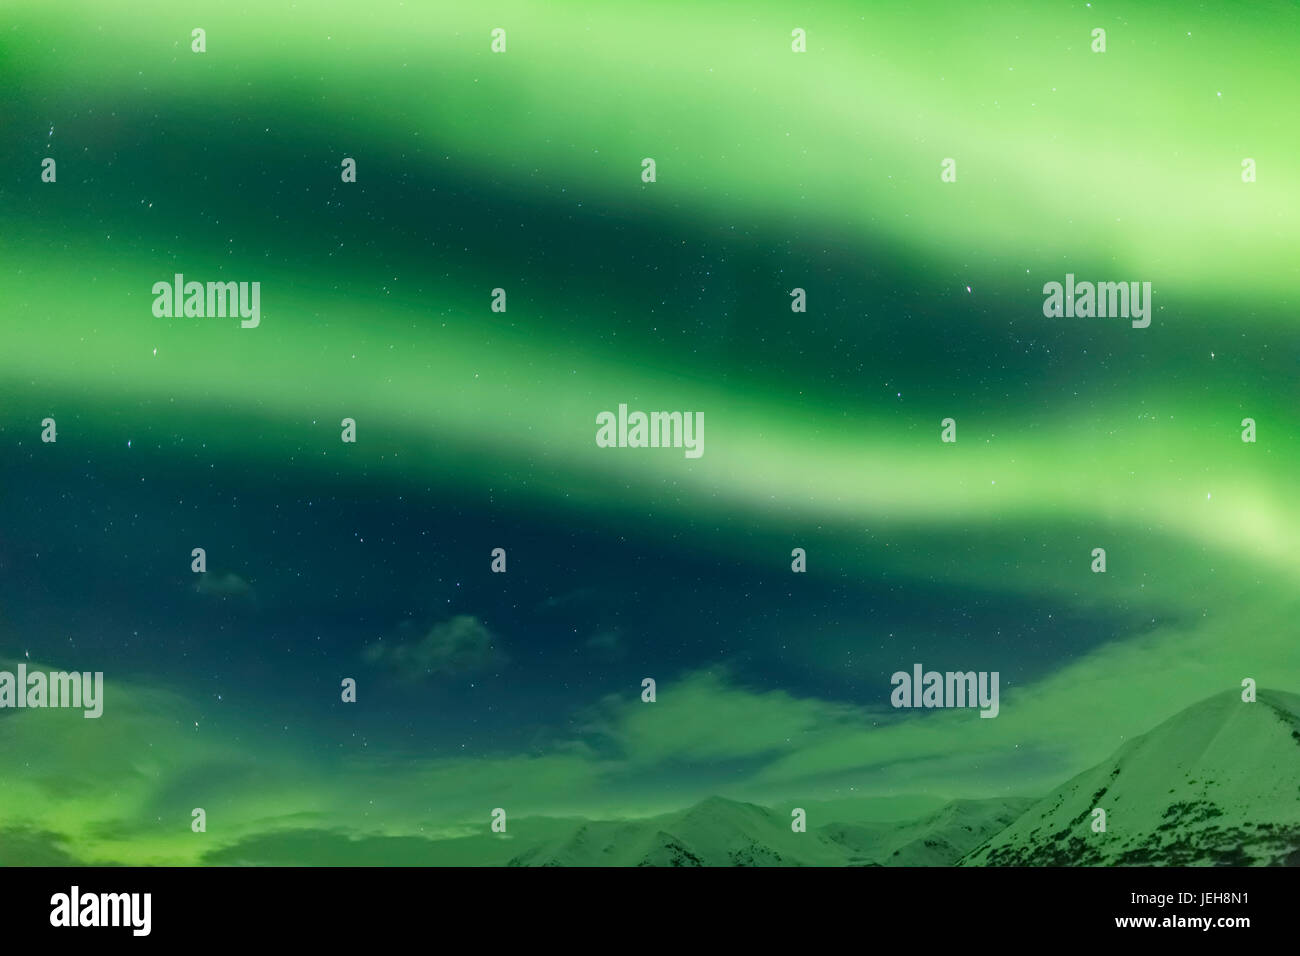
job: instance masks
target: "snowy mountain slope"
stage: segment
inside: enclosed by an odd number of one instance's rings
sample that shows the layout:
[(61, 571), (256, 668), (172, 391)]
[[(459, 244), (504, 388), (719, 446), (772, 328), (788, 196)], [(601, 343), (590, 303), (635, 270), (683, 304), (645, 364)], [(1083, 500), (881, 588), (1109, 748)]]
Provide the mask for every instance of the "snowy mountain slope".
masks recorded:
[(639, 821), (619, 822), (594, 821), (582, 825), (567, 839), (531, 849), (510, 861), (513, 866), (763, 866), (844, 865), (844, 851), (816, 833), (792, 833), (789, 819), (763, 807), (715, 797), (682, 811)]
[(527, 866), (741, 866), (948, 865), (1015, 818), (1031, 800), (958, 801), (917, 820), (901, 823), (829, 824), (820, 825), (811, 817), (807, 833), (795, 833), (790, 829), (791, 818), (784, 812), (715, 797), (682, 811), (641, 821), (584, 823), (570, 837), (538, 846), (516, 856), (510, 865)]
[[(1234, 689), (1187, 708), (1149, 732), (1126, 743), (1109, 760), (1076, 776), (960, 861), (964, 865), (1248, 865), (1300, 863), (1300, 697), (1285, 692), (1260, 690), (1257, 701), (1247, 704)], [(1093, 832), (1093, 808), (1106, 810), (1106, 832)]]
[(941, 866), (950, 865), (1016, 820), (1034, 801), (1030, 799), (1007, 799), (1003, 800), (958, 800), (919, 820), (889, 826), (878, 838), (879, 863), (888, 866)]

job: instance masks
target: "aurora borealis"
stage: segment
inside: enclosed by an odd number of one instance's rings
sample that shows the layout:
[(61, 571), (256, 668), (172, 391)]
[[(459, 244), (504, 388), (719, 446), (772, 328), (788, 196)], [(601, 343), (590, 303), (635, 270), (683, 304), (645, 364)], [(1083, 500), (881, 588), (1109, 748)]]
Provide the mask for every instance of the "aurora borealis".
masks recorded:
[[(617, 819), (659, 813), (716, 795), (773, 806), (931, 807), (954, 797), (1038, 796), (1188, 705), (1241, 683), (1300, 690), (1300, 397), (1295, 293), (1300, 236), (1294, 6), (1274, 3), (1210, 10), (1174, 4), (781, 4), (419, 3), (10, 3), (0, 13), (0, 664), (105, 672), (104, 713), (0, 710), (0, 863), (499, 862), (565, 818)], [(889, 675), (914, 664), (1002, 674), (998, 719), (890, 708)], [(596, 415), (621, 406), (703, 411), (707, 451), (597, 447)], [(175, 275), (261, 283), (261, 321), (154, 316), (152, 286)], [(1044, 316), (1042, 287), (1067, 276), (1152, 283), (1152, 321)], [(488, 834), (494, 807), (509, 810), (509, 839)], [(357, 158), (357, 182), (340, 182), (342, 157)], [(807, 30), (808, 53), (790, 52), (792, 28)], [(791, 549), (807, 550), (807, 573), (790, 573)], [(194, 547), (206, 549), (208, 575), (191, 573)], [(1088, 49), (1093, 27), (1109, 34), (1104, 55)], [(1095, 547), (1107, 549), (1106, 574), (1088, 570)], [(807, 313), (790, 312), (794, 287), (807, 289)], [(357, 443), (339, 442), (343, 418), (356, 420)], [(206, 29), (207, 53), (190, 52), (193, 28)], [(206, 809), (207, 832), (190, 832), (193, 807)], [(509, 552), (507, 574), (489, 568), (496, 547)], [(57, 160), (57, 182), (41, 182), (42, 158)], [(658, 682), (654, 705), (640, 701), (642, 678)], [(45, 417), (58, 421), (57, 443), (40, 441)], [(957, 159), (957, 182), (939, 180), (944, 158)]]

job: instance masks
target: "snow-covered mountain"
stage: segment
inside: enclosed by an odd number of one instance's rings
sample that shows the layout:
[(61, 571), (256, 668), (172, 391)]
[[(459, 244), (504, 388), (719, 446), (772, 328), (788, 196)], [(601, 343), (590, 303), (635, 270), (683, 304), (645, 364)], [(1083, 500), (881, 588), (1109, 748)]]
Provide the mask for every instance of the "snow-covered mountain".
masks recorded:
[[(1259, 865), (1300, 863), (1300, 696), (1261, 689), (1255, 702), (1242, 702), (1239, 691), (1229, 691), (1196, 704), (1121, 747), (1109, 760), (1076, 776), (962, 859), (961, 865)], [(1093, 832), (1095, 808), (1105, 810), (1105, 832)]]
[(833, 866), (856, 865), (949, 865), (1012, 820), (1031, 800), (958, 801), (915, 821), (902, 823), (818, 824), (814, 814), (805, 833), (793, 833), (789, 813), (715, 797), (682, 811), (639, 821), (583, 823), (569, 837), (530, 848), (510, 861), (514, 866)]
[(843, 850), (813, 833), (792, 833), (789, 819), (763, 807), (715, 797), (682, 811), (632, 822), (592, 821), (579, 826), (569, 838), (532, 848), (510, 861), (515, 866), (622, 866), (844, 865)]
[[(635, 821), (584, 821), (569, 832), (520, 852), (509, 863), (518, 866), (763, 866), (1128, 865), (1300, 864), (1300, 695), (1264, 690), (1249, 704), (1234, 690), (1203, 700), (1121, 747), (1110, 759), (1074, 777), (1044, 799), (958, 800), (914, 820), (881, 822), (824, 820), (830, 809), (810, 809), (807, 833), (792, 833), (789, 812), (715, 797), (682, 811)], [(1105, 811), (1105, 832), (1093, 830), (1096, 808)], [(835, 805), (844, 820), (854, 817), (849, 805)]]
[(829, 824), (818, 831), (850, 852), (849, 862), (858, 865), (909, 866), (951, 866), (961, 857), (1010, 824), (1035, 802), (1031, 799), (957, 800), (917, 820), (895, 823), (876, 823), (852, 825)]

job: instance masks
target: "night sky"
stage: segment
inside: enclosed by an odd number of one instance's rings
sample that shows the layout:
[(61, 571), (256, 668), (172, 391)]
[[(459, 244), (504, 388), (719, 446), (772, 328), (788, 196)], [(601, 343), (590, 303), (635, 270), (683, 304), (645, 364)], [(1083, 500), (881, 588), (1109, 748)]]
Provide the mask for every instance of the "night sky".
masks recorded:
[[(1278, 2), (1211, 12), (1177, 3), (952, 4), (496, 3), (132, 2), (129, 15), (86, 0), (9, 0), (0, 29), (0, 665), (105, 672), (105, 712), (0, 710), (0, 859), (138, 863), (220, 862), (231, 847), (262, 847), (268, 860), (331, 862), (303, 833), (412, 841), (487, 832), (493, 807), (508, 810), (511, 839), (526, 842), (530, 817), (639, 817), (718, 795), (773, 806), (873, 797), (928, 807), (945, 798), (1042, 794), (1182, 708), (1252, 677), (1263, 687), (1300, 690), (1300, 386), (1297, 9)], [(912, 667), (1000, 672), (1001, 714), (892, 709), (890, 675)], [(1149, 329), (1118, 318), (1044, 318), (1042, 285), (1069, 275), (1088, 281), (1151, 281), (1155, 303)], [(261, 282), (261, 326), (242, 330), (237, 318), (156, 318), (150, 287), (178, 273), (192, 280)], [(618, 408), (704, 412), (704, 452), (596, 447), (596, 414)], [(791, 549), (807, 549), (807, 573), (791, 573)], [(191, 833), (192, 808), (207, 810), (207, 833)], [(190, 571), (194, 547), (206, 549), (208, 574)], [(357, 182), (340, 181), (342, 158), (356, 158)], [(193, 28), (206, 29), (207, 53), (190, 52)], [(793, 28), (807, 30), (808, 52), (791, 52)], [(41, 182), (42, 158), (57, 160), (57, 182)], [(356, 444), (340, 441), (342, 419), (356, 419)], [(806, 289), (807, 313), (791, 312), (792, 289)]]

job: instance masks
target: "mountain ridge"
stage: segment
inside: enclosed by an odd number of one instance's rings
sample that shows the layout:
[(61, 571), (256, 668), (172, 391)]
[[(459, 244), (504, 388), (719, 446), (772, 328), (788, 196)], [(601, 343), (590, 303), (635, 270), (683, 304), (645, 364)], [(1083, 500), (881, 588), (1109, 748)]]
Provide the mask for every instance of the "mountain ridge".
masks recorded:
[[(1070, 865), (1300, 865), (1300, 696), (1277, 690), (1259, 690), (1253, 702), (1242, 701), (1240, 691), (1229, 690), (1194, 704), (1119, 747), (1109, 758), (1070, 779), (1031, 807), (1018, 819), (961, 858), (958, 865)], [(1105, 811), (1105, 831), (1095, 830), (1098, 809)]]
[(791, 830), (792, 817), (762, 806), (714, 796), (681, 810), (640, 821), (587, 821), (564, 839), (532, 847), (511, 858), (510, 866), (864, 866), (947, 865), (1015, 818), (1032, 799), (957, 800), (905, 823), (812, 823), (804, 833)]
[[(820, 810), (808, 809), (808, 832), (794, 833), (788, 812), (714, 795), (686, 808), (639, 820), (582, 821), (572, 832), (530, 847), (509, 859), (511, 866), (885, 866), (1300, 865), (1300, 695), (1264, 688), (1248, 703), (1235, 688), (1196, 702), (1119, 746), (1108, 758), (1074, 776), (1042, 798), (957, 799), (910, 819), (881, 820), (856, 815), (851, 800), (835, 804), (846, 818), (824, 821)], [(1098, 809), (1104, 811), (1105, 830), (1095, 829)]]

